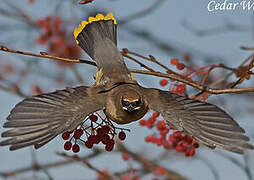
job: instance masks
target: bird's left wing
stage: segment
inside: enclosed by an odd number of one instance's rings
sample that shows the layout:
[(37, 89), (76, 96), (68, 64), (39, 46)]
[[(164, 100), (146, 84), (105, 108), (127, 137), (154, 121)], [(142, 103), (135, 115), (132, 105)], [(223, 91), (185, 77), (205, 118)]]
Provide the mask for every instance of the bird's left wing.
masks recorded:
[(176, 129), (180, 131), (183, 131), (194, 137), (198, 142), (207, 146), (211, 148), (219, 147), (230, 151), (242, 154), (244, 149), (253, 149), (252, 145), (248, 143), (249, 139), (244, 133), (245, 133), (244, 129), (239, 126), (228, 114), (216, 106), (215, 105), (187, 98), (165, 91), (163, 91), (156, 89), (144, 89), (144, 94), (146, 101), (148, 101), (150, 108), (162, 114), (163, 118), (171, 125)]
[(68, 88), (51, 93), (39, 95), (24, 99), (23, 101), (17, 104), (11, 112), (3, 126), (5, 128), (11, 128), (11, 129), (2, 133), (2, 137), (9, 137), (9, 139), (0, 142), (0, 146), (10, 145), (10, 150), (14, 150), (28, 146), (33, 145), (36, 149), (39, 148), (51, 140), (59, 134), (65, 131), (71, 131), (81, 124), (84, 118), (91, 113), (104, 108), (105, 98), (103, 94), (98, 94), (98, 87), (91, 88), (83, 86), (73, 88)]

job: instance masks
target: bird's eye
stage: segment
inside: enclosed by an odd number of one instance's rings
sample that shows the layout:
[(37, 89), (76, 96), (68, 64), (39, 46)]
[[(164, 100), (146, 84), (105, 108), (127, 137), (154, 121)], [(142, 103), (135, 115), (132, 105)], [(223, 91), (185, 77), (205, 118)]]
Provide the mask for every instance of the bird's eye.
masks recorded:
[(130, 102), (128, 101), (122, 100), (122, 105), (125, 107), (130, 105)]
[(134, 102), (135, 106), (140, 106), (141, 102), (141, 99), (139, 99), (139, 100)]

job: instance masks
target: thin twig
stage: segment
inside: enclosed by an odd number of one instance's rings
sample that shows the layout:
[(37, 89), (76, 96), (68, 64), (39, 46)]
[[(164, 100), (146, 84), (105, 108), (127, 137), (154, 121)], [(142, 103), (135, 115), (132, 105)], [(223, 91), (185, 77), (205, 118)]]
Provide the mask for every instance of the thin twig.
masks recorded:
[(5, 1), (6, 4), (15, 10), (15, 12), (18, 12), (19, 16), (19, 17), (23, 17), (23, 18), (27, 24), (31, 25), (32, 26), (36, 26), (35, 22), (28, 16), (30, 15), (28, 15), (21, 9), (9, 1)]
[(164, 65), (162, 64), (155, 58), (151, 55), (150, 54), (149, 58), (141, 55), (137, 53), (127, 50), (129, 49), (124, 48), (123, 51), (123, 52), (128, 53), (141, 58), (143, 59), (154, 63), (165, 69), (168, 74), (172, 74), (180, 77), (184, 79), (186, 79), (190, 81), (194, 81), (193, 80), (178, 73), (170, 69)]
[[(29, 166), (18, 169), (12, 171), (6, 172), (0, 172), (0, 176), (3, 177), (9, 177), (16, 176), (16, 175), (30, 171), (39, 171), (44, 169), (55, 168), (61, 166), (70, 164), (75, 162), (76, 161), (62, 160), (61, 161), (57, 161), (52, 163), (43, 164), (39, 164), (36, 166)], [(101, 153), (99, 150), (95, 149), (94, 149), (93, 153), (89, 155), (81, 157), (79, 158), (82, 159), (90, 159), (94, 157), (95, 157)]]
[(134, 58), (128, 55), (124, 52), (122, 52), (122, 54), (125, 58), (126, 57), (131, 60), (138, 64), (142, 67), (146, 69), (151, 72), (155, 72), (153, 69), (140, 62)]
[[(234, 93), (252, 92), (254, 91), (254, 87), (238, 88), (218, 89), (213, 89), (208, 87), (206, 88), (200, 84), (195, 82), (194, 81), (190, 79), (186, 79), (186, 77), (183, 77), (171, 74), (167, 74), (159, 72), (155, 72), (139, 70), (131, 69), (129, 71), (133, 73), (137, 73), (142, 74), (151, 75), (155, 76), (168, 78), (172, 80), (181, 82), (191, 86), (202, 91), (211, 93), (212, 94)], [(8, 47), (0, 46), (0, 50), (8, 52), (20, 54), (25, 55), (34, 56), (39, 57), (52, 59), (56, 60), (63, 61), (71, 63), (83, 63), (95, 66), (97, 65), (93, 62), (85, 60), (76, 59), (64, 58), (50, 55), (42, 53), (43, 54), (37, 54), (24, 52), (11, 49), (6, 48)], [(254, 55), (250, 56), (253, 57), (253, 56)]]
[(119, 151), (128, 153), (134, 160), (142, 164), (144, 168), (145, 169), (150, 172), (154, 172), (159, 167), (164, 169), (165, 170), (165, 174), (164, 174), (167, 179), (176, 180), (186, 180), (186, 178), (175, 172), (159, 165), (155, 163), (155, 162), (148, 159), (143, 156), (133, 152), (126, 148), (122, 143), (119, 142), (117, 143)]
[(57, 153), (57, 155), (61, 156), (67, 159), (68, 160), (74, 161), (80, 163), (86, 167), (87, 167), (92, 170), (96, 172), (98, 172), (96, 173), (102, 175), (105, 180), (112, 180), (115, 178), (111, 176), (113, 175), (109, 175), (105, 173), (102, 171), (101, 171), (90, 163), (89, 164), (88, 159), (84, 159), (80, 158), (77, 156), (71, 156), (65, 153)]
[(184, 83), (202, 91), (203, 90), (205, 89), (205, 91), (210, 93), (213, 94), (233, 93), (253, 92), (254, 92), (254, 87), (238, 88), (218, 89), (208, 88), (208, 87), (206, 88), (200, 84), (197, 83), (193, 81), (194, 82), (191, 82), (187, 80), (181, 78), (173, 75), (161, 73), (159, 72), (153, 72), (138, 70), (133, 70), (133, 69), (129, 72), (136, 73), (150, 75), (167, 78)]
[(42, 54), (38, 54), (27, 52), (18, 51), (13, 49), (10, 49), (4, 46), (0, 46), (0, 50), (3, 51), (7, 52), (14, 53), (18, 54), (31, 56), (44, 58), (51, 59), (55, 60), (62, 61), (70, 63), (84, 63), (89, 64), (95, 66), (96, 66), (96, 63), (95, 62), (87, 61), (89, 60), (73, 59), (61, 57), (50, 55), (46, 54), (48, 53), (42, 52), (40, 53)]
[(254, 47), (241, 46), (240, 49), (249, 51), (253, 51), (254, 49)]

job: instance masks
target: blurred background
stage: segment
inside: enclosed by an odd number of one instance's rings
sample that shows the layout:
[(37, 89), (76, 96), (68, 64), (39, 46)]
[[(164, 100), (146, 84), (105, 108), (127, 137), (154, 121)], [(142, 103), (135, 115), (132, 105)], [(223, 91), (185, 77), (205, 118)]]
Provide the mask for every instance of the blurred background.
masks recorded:
[[(118, 22), (118, 49), (127, 48), (132, 51), (145, 56), (152, 55), (160, 62), (175, 71), (179, 71), (170, 62), (171, 57), (181, 60), (191, 59), (190, 66), (197, 67), (222, 63), (230, 67), (235, 68), (251, 55), (251, 51), (241, 50), (241, 46), (253, 47), (254, 24), (253, 11), (239, 9), (232, 11), (220, 11), (208, 12), (207, 7), (209, 1), (199, 0), (192, 1), (186, 0), (179, 1), (175, 0), (168, 1), (164, 0), (95, 0), (90, 4), (80, 5), (78, 0), (21, 0), (17, 1), (11, 0), (0, 0), (0, 44), (12, 49), (36, 53), (43, 52), (62, 57), (89, 59), (87, 55), (78, 48), (72, 34), (80, 22), (97, 13), (113, 13)], [(70, 86), (76, 86), (82, 84), (89, 86), (93, 86), (96, 68), (87, 64), (74, 64), (61, 63), (50, 60), (8, 53), (0, 51), (0, 133), (4, 131), (2, 126), (11, 109), (25, 96), (33, 95), (43, 92), (50, 92)], [(176, 172), (189, 179), (200, 180), (198, 179), (212, 180), (216, 179), (247, 180), (254, 179), (254, 152), (249, 152), (242, 156), (218, 149), (212, 150), (202, 146), (196, 150), (196, 154), (192, 157), (186, 157), (181, 153), (171, 150), (166, 150), (153, 144), (145, 142), (145, 136), (153, 134), (153, 130), (141, 127), (137, 121), (123, 127), (131, 129), (124, 143), (131, 151), (144, 154), (148, 158), (156, 162), (160, 165)], [(32, 164), (42, 165), (66, 161), (62, 156), (56, 155), (56, 152), (63, 152), (64, 142), (60, 136), (41, 148), (35, 151), (31, 148), (10, 152), (7, 147), (0, 147), (0, 179), (6, 179), (2, 173), (14, 172), (18, 173), (8, 179), (98, 179), (97, 172), (79, 163), (65, 163), (44, 168), (40, 171), (29, 171)], [(252, 145), (254, 143), (253, 102), (254, 98), (253, 93), (244, 93), (242, 94), (226, 94), (210, 96), (207, 101), (214, 103), (226, 110), (246, 131), (251, 140)], [(134, 160), (124, 161), (120, 152), (107, 152), (89, 159), (90, 163), (101, 171), (106, 170), (110, 172), (121, 172), (127, 169), (140, 169), (140, 164)], [(161, 78), (147, 75), (134, 74), (138, 81), (143, 87), (152, 87), (168, 90), (174, 85), (160, 86)], [(141, 179), (165, 179), (165, 176), (157, 176), (152, 173), (143, 173)], [(213, 80), (226, 75), (229, 71), (222, 70), (216, 71), (210, 76)], [(132, 69), (143, 69), (132, 61), (126, 60), (127, 66)], [(164, 72), (164, 69), (149, 62), (138, 59), (158, 71)], [(83, 156), (91, 154), (92, 150), (82, 147), (78, 155)], [(253, 86), (253, 78), (240, 85), (245, 87)], [(187, 91), (190, 96), (195, 94), (196, 90), (188, 86)], [(236, 79), (234, 75), (227, 81)], [(47, 29), (52, 28), (50, 33)]]

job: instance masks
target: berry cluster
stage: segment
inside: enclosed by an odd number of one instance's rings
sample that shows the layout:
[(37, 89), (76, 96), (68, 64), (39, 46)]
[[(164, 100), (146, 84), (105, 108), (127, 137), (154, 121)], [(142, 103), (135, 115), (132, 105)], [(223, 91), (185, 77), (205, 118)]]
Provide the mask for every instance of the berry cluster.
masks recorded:
[(170, 92), (178, 94), (184, 94), (186, 89), (186, 85), (184, 84), (178, 84), (176, 85), (174, 86), (176, 87), (171, 87), (170, 90)]
[[(100, 118), (102, 122), (98, 122), (98, 116), (91, 114), (81, 125), (81, 126), (73, 131), (68, 131), (63, 133), (62, 135), (62, 139), (66, 140), (65, 144), (64, 145), (64, 149), (68, 151), (69, 151), (71, 148), (74, 153), (80, 152), (80, 148), (77, 142), (81, 142), (85, 144), (86, 147), (90, 149), (95, 145), (100, 143), (100, 142), (105, 145), (105, 150), (108, 151), (112, 151), (114, 147), (115, 143), (115, 142), (114, 138), (117, 133), (116, 132), (117, 129), (120, 129), (120, 132), (118, 134), (118, 138), (121, 140), (125, 140), (126, 136), (124, 130), (128, 130), (126, 129), (118, 128), (113, 125), (109, 120)], [(85, 122), (86, 122), (89, 121), (90, 126), (85, 126)], [(86, 136), (86, 140), (83, 139), (83, 134), (87, 135)], [(74, 141), (74, 144), (71, 142)]]
[(28, 0), (29, 5), (30, 4), (32, 4), (36, 1), (34, 0)]
[(177, 66), (175, 67), (179, 70), (181, 70), (185, 69), (185, 64), (179, 62), (177, 59), (173, 58), (174, 59), (170, 59), (172, 60), (170, 61), (172, 65)]
[[(42, 30), (40, 35), (37, 38), (37, 42), (42, 45), (48, 45), (48, 50), (51, 54), (62, 57), (75, 58), (79, 58), (81, 54), (80, 50), (73, 40), (72, 36), (68, 35), (64, 29), (62, 27), (62, 20), (60, 17), (54, 16), (49, 16), (42, 19), (38, 19), (37, 22), (37, 26)], [(74, 64), (68, 63), (58, 62), (59, 65), (65, 67), (63, 66), (70, 66)]]
[[(185, 153), (185, 156), (193, 156), (195, 153), (195, 148), (199, 147), (198, 143), (190, 136), (183, 133), (184, 132), (174, 131), (173, 127), (168, 127), (165, 121), (166, 120), (162, 120), (156, 121), (159, 116), (158, 112), (154, 112), (152, 116), (146, 120), (143, 119), (139, 121), (140, 125), (142, 126), (146, 126), (147, 128), (151, 128), (156, 127), (156, 128), (159, 133), (149, 136), (146, 137), (144, 141), (149, 142), (155, 144), (159, 146), (163, 146), (166, 149), (174, 148), (176, 151), (180, 152)], [(172, 133), (170, 133), (170, 130), (172, 130)]]
[(14, 65), (8, 64), (1, 64), (0, 67), (0, 76), (5, 77), (14, 73), (15, 69), (13, 66)]
[(172, 144), (172, 145), (176, 150), (176, 151), (185, 153), (185, 156), (194, 156), (195, 152), (195, 149), (199, 147), (199, 145), (191, 136), (182, 133), (178, 131), (173, 133), (169, 136), (169, 140)]
[[(185, 84), (181, 84), (177, 83), (174, 85), (175, 86), (170, 88), (170, 92), (180, 94), (185, 94), (186, 86)], [(159, 82), (161, 86), (165, 86), (168, 85), (168, 80), (164, 79), (163, 79)]]
[[(186, 85), (184, 84), (175, 83), (173, 86), (175, 86), (170, 88), (170, 90), (169, 88), (170, 92), (179, 94), (183, 95), (182, 94), (186, 95), (185, 91), (186, 89)], [(171, 59), (171, 64), (176, 66), (178, 70), (182, 70), (185, 69), (185, 65), (182, 63), (178, 63), (180, 62), (176, 59), (175, 58)], [(165, 79), (161, 79), (163, 80), (159, 80), (161, 81), (159, 82), (161, 86), (165, 86), (169, 84), (169, 81)]]

